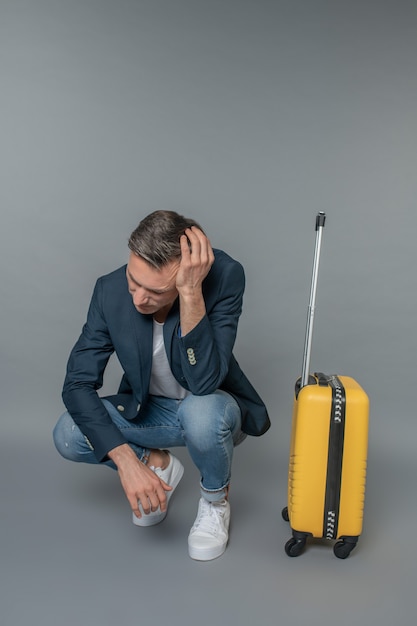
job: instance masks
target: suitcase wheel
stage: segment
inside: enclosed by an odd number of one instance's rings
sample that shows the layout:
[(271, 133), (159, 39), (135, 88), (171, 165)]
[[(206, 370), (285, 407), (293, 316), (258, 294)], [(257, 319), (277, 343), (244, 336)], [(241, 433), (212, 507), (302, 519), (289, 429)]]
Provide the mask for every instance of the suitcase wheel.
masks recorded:
[(336, 542), (333, 549), (335, 556), (340, 559), (346, 559), (350, 554), (356, 544), (356, 542), (349, 542), (341, 540), (341, 541)]
[(297, 539), (293, 537), (289, 539), (285, 545), (285, 551), (288, 556), (292, 557), (296, 557), (300, 555), (304, 550), (306, 542), (305, 538), (301, 539)]
[(286, 508), (283, 508), (281, 514), (284, 521), (289, 522), (289, 518), (288, 507), (284, 507)]

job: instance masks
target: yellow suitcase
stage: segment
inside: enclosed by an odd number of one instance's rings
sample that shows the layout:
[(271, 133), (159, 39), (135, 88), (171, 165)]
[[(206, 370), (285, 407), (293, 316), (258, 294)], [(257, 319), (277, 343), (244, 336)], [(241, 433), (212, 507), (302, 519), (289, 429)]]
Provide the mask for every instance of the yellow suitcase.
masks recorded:
[(316, 245), (304, 352), (302, 377), (297, 381), (293, 409), (288, 476), (288, 502), (282, 513), (284, 519), (290, 522), (292, 536), (284, 548), (289, 557), (299, 556), (304, 550), (308, 537), (321, 538), (332, 540), (334, 554), (339, 558), (346, 559), (355, 546), (362, 531), (366, 478), (369, 408), (369, 399), (362, 387), (351, 377), (319, 374), (308, 375), (311, 347), (311, 341), (321, 237), (325, 219), (324, 213), (319, 213), (316, 220)]

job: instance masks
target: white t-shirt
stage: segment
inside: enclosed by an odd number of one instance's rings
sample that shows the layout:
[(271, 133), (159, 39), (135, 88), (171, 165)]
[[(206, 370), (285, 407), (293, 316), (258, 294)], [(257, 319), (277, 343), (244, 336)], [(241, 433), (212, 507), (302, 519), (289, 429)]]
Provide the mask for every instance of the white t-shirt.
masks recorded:
[(164, 324), (153, 320), (153, 355), (151, 375), (149, 393), (153, 395), (176, 399), (182, 399), (191, 393), (181, 386), (172, 374), (166, 353), (164, 342), (163, 331)]

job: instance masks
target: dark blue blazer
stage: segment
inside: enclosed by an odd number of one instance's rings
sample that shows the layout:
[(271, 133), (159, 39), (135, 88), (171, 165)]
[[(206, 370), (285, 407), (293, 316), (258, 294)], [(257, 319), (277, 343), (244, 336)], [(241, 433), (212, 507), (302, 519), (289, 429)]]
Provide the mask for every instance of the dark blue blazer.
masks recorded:
[[(63, 400), (73, 419), (90, 442), (99, 461), (105, 460), (107, 452), (126, 441), (118, 428), (113, 424), (97, 392), (102, 387), (104, 371), (110, 357), (115, 351), (124, 373), (117, 395), (105, 398), (117, 407), (123, 407), (123, 416), (128, 419), (138, 416), (147, 402), (152, 363), (153, 317), (139, 313), (135, 308), (127, 288), (126, 265), (97, 280), (91, 301), (86, 322), (69, 358), (63, 390)], [(173, 375), (182, 386), (196, 395), (212, 394), (216, 389), (223, 389), (235, 397), (242, 411), (243, 431), (249, 435), (260, 436), (271, 426), (265, 405), (240, 368), (232, 353), (242, 306), (245, 278), (242, 266), (221, 250), (215, 250), (215, 261), (203, 284), (203, 291), (206, 307), (206, 315), (194, 329), (182, 338), (180, 333), (178, 299), (174, 304), (164, 324), (165, 347)]]

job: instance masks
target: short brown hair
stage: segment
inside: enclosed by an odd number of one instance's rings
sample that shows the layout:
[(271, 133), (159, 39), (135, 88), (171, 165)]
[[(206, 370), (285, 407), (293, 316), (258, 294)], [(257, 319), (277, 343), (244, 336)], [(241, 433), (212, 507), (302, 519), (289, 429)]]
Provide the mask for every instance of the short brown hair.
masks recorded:
[(162, 267), (171, 261), (181, 257), (180, 238), (184, 233), (186, 229), (195, 226), (202, 230), (198, 223), (194, 220), (183, 216), (173, 211), (165, 210), (158, 210), (151, 213), (143, 219), (132, 233), (128, 242), (128, 246), (131, 251), (142, 258), (151, 265), (158, 269)]

